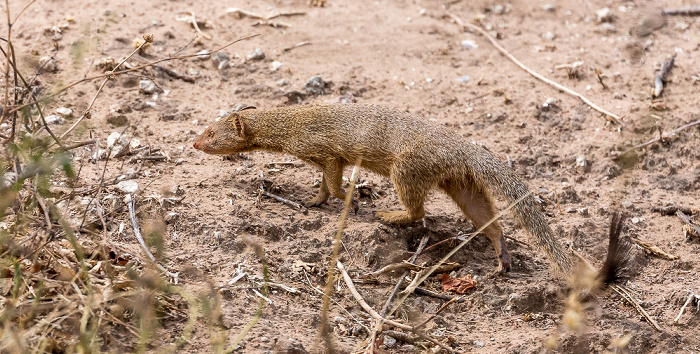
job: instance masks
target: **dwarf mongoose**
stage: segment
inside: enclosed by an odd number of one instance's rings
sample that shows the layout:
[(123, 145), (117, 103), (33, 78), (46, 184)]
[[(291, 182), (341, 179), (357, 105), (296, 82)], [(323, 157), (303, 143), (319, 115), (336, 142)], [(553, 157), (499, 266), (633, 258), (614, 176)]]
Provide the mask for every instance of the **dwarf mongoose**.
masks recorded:
[[(491, 198), (491, 193), (503, 196), (511, 203), (525, 196), (513, 209), (514, 216), (534, 238), (538, 247), (544, 250), (556, 266), (567, 274), (571, 272), (574, 263), (572, 257), (557, 241), (546, 219), (532, 196), (528, 195), (528, 187), (505, 163), (486, 150), (441, 127), (406, 112), (371, 104), (311, 104), (265, 110), (258, 110), (251, 107), (232, 114), (214, 123), (202, 133), (194, 144), (195, 148), (210, 154), (229, 154), (259, 149), (290, 154), (320, 167), (323, 173), (320, 189), (316, 197), (307, 202), (307, 206), (319, 206), (331, 196), (344, 199), (345, 193), (341, 186), (343, 167), (361, 159), (361, 166), (381, 175), (391, 177), (405, 211), (377, 211), (376, 216), (389, 223), (408, 223), (424, 218), (424, 200), (431, 189), (440, 188), (453, 200), (478, 229), (496, 215)], [(500, 224), (495, 221), (484, 230), (494, 246), (499, 262), (499, 270), (510, 270), (511, 263)]]

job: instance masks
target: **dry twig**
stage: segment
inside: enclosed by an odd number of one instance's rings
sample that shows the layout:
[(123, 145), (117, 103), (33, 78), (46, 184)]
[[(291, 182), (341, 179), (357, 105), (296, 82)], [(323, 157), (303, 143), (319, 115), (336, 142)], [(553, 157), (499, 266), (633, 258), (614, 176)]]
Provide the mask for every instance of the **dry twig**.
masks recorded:
[(690, 293), (686, 301), (679, 312), (679, 313), (673, 322), (674, 325), (677, 324), (685, 310), (687, 306), (691, 304), (694, 301), (698, 301), (700, 304), (700, 295), (696, 295), (691, 292)]
[(689, 7), (684, 7), (673, 9), (664, 9), (663, 12), (664, 15), (675, 16), (673, 15), (688, 16), (700, 16), (700, 6), (687, 6)]
[(471, 24), (465, 23), (453, 14), (448, 15), (459, 25), (462, 27), (471, 29), (476, 31), (489, 40), (490, 43), (495, 47), (504, 55), (512, 61), (519, 67), (538, 79), (568, 94), (578, 98), (597, 111), (607, 116), (609, 120), (617, 124), (624, 126), (621, 117), (618, 116), (598, 106), (584, 96), (562, 85), (548, 79), (527, 67), (496, 42), (488, 33), (479, 27)]
[(178, 274), (176, 273), (172, 273), (159, 264), (148, 248), (141, 234), (136, 220), (135, 211), (135, 201), (132, 195), (127, 195), (126, 199), (126, 203), (128, 207), (129, 213), (130, 218), (135, 235), (139, 243), (146, 254), (153, 263), (165, 274), (169, 276), (174, 279), (177, 284)]
[(661, 69), (655, 79), (655, 86), (654, 90), (652, 94), (652, 98), (660, 97), (663, 92), (664, 88), (664, 83), (667, 79), (670, 72), (674, 65), (676, 54), (675, 52), (672, 57), (665, 61)]
[(261, 188), (260, 190), (259, 188), (259, 193), (266, 196), (274, 199), (295, 209), (300, 210), (301, 210), (303, 214), (308, 214), (308, 209), (303, 205), (290, 200), (269, 192)]
[(618, 159), (622, 156), (626, 154), (639, 148), (647, 146), (657, 142), (665, 140), (667, 136), (671, 136), (684, 129), (700, 124), (700, 120), (698, 120), (682, 126), (671, 131), (666, 137), (661, 136), (641, 144), (635, 146), (628, 149), (618, 155), (613, 159)]
[(658, 324), (646, 311), (623, 287), (618, 285), (612, 285), (611, 288), (620, 295), (624, 299), (634, 307), (639, 313), (643, 315), (648, 322), (658, 331), (661, 332), (662, 330)]

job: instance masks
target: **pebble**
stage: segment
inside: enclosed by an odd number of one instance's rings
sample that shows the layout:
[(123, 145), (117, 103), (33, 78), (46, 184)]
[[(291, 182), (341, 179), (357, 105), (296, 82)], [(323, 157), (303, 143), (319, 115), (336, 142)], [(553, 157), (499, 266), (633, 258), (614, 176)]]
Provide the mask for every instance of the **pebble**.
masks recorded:
[(681, 21), (676, 23), (675, 28), (676, 29), (683, 31), (687, 30), (690, 26), (690, 24), (684, 21)]
[(289, 85), (289, 80), (285, 78), (284, 78), (282, 79), (281, 79), (276, 82), (278, 86), (282, 87), (285, 86)]
[(472, 342), (474, 343), (474, 345), (480, 348), (484, 347), (485, 344), (483, 342), (479, 341), (474, 340), (476, 341)]
[(139, 190), (139, 186), (138, 185), (135, 181), (131, 180), (125, 180), (127, 181), (122, 181), (117, 184), (117, 189), (118, 189), (123, 192), (128, 194), (132, 194), (138, 191)]
[(546, 4), (541, 6), (544, 11), (551, 12), (555, 12), (556, 10), (556, 6), (553, 4)]
[(65, 107), (60, 107), (56, 109), (56, 112), (62, 116), (66, 117), (70, 117), (71, 116), (73, 112), (72, 109)]
[(62, 117), (58, 115), (48, 115), (50, 116), (46, 116), (45, 119), (47, 124), (63, 124), (65, 121), (66, 120)]
[(200, 71), (196, 69), (192, 68), (190, 68), (189, 70), (188, 68), (187, 74), (191, 76), (196, 76), (200, 74)]
[(139, 91), (143, 93), (150, 94), (155, 92), (156, 88), (155, 83), (150, 80), (141, 80), (139, 83)]
[(456, 78), (455, 81), (457, 81), (461, 83), (465, 83), (469, 81), (470, 80), (470, 76), (468, 75), (464, 75), (464, 76)]
[(603, 8), (597, 11), (596, 12), (596, 18), (598, 23), (609, 22), (613, 22), (614, 19), (612, 10), (609, 8)]
[(52, 73), (57, 71), (57, 67), (56, 62), (52, 57), (48, 56), (45, 56), (39, 59), (39, 65), (42, 70), (48, 72), (52, 72)]
[(211, 56), (210, 52), (207, 50), (203, 50), (199, 52), (198, 52), (196, 58), (200, 60), (204, 61), (208, 60)]
[(461, 43), (462, 47), (466, 49), (474, 49), (478, 48), (478, 47), (477, 43), (473, 40), (467, 39), (468, 40), (463, 40)]
[(497, 15), (500, 15), (504, 13), (505, 11), (504, 7), (501, 5), (496, 5), (491, 8), (491, 12)]
[(598, 32), (605, 34), (609, 34), (614, 33), (616, 32), (616, 28), (612, 23), (606, 22), (605, 23), (601, 23), (598, 27)]
[(5, 188), (10, 186), (16, 182), (17, 180), (17, 174), (13, 172), (8, 172), (4, 174), (3, 174), (1, 178), (0, 179), (0, 188)]
[(615, 99), (622, 100), (624, 96), (624, 95), (618, 92), (617, 92), (613, 94), (613, 98)]
[(220, 70), (225, 69), (229, 67), (230, 67), (230, 58), (228, 54), (224, 52), (220, 51), (215, 53), (212, 57), (212, 61), (219, 71)]
[(556, 38), (557, 37), (556, 34), (555, 34), (551, 32), (547, 32), (542, 35), (542, 38), (548, 40), (552, 40)]
[(120, 145), (127, 145), (129, 141), (127, 137), (118, 132), (113, 132), (108, 136), (107, 141), (107, 146), (108, 148), (113, 146), (118, 143)]
[(128, 122), (128, 118), (124, 115), (120, 114), (117, 115), (111, 114), (107, 117), (107, 122), (112, 125), (118, 127), (124, 126), (129, 123)]
[(326, 86), (326, 82), (322, 78), (322, 77), (317, 75), (313, 76), (306, 81), (302, 88), (308, 93), (314, 95), (320, 95), (324, 94), (324, 90)]
[(255, 50), (250, 51), (246, 57), (246, 60), (251, 61), (259, 61), (264, 59), (265, 55), (262, 49), (258, 48), (253, 49)]
[(585, 167), (587, 163), (585, 156), (581, 155), (576, 159), (576, 166), (581, 167)]
[(385, 335), (384, 338), (384, 345), (388, 348), (392, 348), (396, 346), (397, 340), (391, 336)]
[(270, 70), (273, 72), (277, 71), (277, 70), (283, 66), (283, 63), (282, 63), (278, 61), (273, 61), (270, 66)]

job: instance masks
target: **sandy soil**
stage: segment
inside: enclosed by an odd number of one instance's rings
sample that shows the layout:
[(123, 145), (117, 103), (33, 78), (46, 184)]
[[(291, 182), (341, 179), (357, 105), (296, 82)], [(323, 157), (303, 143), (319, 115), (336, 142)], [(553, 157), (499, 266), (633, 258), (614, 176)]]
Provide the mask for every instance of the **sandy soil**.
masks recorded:
[[(125, 129), (110, 123), (126, 118), (128, 135), (168, 156), (164, 161), (132, 161), (132, 156), (115, 157), (107, 165), (106, 176), (127, 176), (140, 184), (139, 216), (164, 223), (166, 267), (180, 273), (187, 289), (195, 293), (226, 285), (239, 270), (248, 273), (240, 282), (221, 291), (223, 325), (230, 344), (253, 315), (259, 299), (250, 288), (262, 273), (259, 260), (243, 240), (248, 234), (265, 248), (272, 280), (299, 289), (298, 295), (273, 288), (262, 318), (243, 341), (243, 352), (305, 352), (313, 349), (318, 330), (321, 296), (333, 237), (343, 205), (338, 199), (304, 214), (272, 199), (256, 197), (259, 186), (299, 203), (316, 194), (321, 172), (293, 157), (258, 151), (225, 158), (206, 155), (190, 147), (197, 134), (218, 117), (240, 105), (253, 105), (261, 109), (292, 104), (286, 93), (299, 90), (312, 75), (332, 83), (320, 97), (307, 97), (303, 102), (333, 100), (350, 93), (359, 101), (400, 108), (440, 124), (510, 162), (537, 193), (561, 241), (598, 266), (602, 261), (611, 214), (619, 209), (629, 216), (623, 236), (650, 242), (680, 258), (672, 261), (648, 254), (635, 245), (627, 279), (621, 282), (663, 328), (659, 333), (613, 290), (602, 290), (585, 303), (585, 325), (579, 332), (567, 331), (562, 320), (568, 284), (553, 274), (544, 253), (509, 240), (514, 270), (508, 275), (495, 275), (496, 259), (488, 239), (478, 236), (450, 260), (463, 265), (453, 276), (474, 275), (479, 286), (430, 322), (430, 333), (462, 351), (498, 352), (538, 352), (554, 339), (560, 352), (700, 352), (699, 312), (691, 306), (675, 325), (673, 321), (690, 292), (699, 294), (700, 240), (685, 240), (680, 219), (651, 210), (671, 204), (700, 208), (700, 128), (696, 126), (614, 161), (621, 151), (699, 119), (698, 17), (661, 17), (660, 9), (689, 5), (681, 1), (559, 1), (550, 6), (545, 1), (328, 1), (326, 8), (309, 7), (305, 1), (108, 1), (39, 1), (31, 6), (13, 29), (17, 51), (30, 68), (42, 56), (55, 55), (58, 71), (38, 76), (46, 93), (81, 77), (100, 73), (93, 65), (104, 57), (123, 58), (133, 50), (132, 41), (143, 34), (154, 34), (155, 41), (144, 55), (135, 54), (128, 62), (135, 65), (166, 57), (188, 44), (195, 34), (191, 25), (176, 19), (189, 10), (214, 25), (201, 31), (212, 36), (178, 54), (212, 50), (249, 33), (261, 35), (225, 49), (231, 65), (220, 69), (212, 60), (188, 59), (168, 61), (159, 65), (195, 78), (190, 83), (155, 69), (115, 77), (98, 97), (91, 116), (72, 136), (76, 141), (97, 136), (104, 143), (111, 133)], [(380, 224), (373, 215), (374, 210), (400, 208), (391, 181), (364, 171), (359, 175), (378, 195), (360, 198), (360, 212), (349, 216), (340, 258), (355, 276), (404, 258), (427, 233), (431, 244), (473, 229), (447, 197), (435, 192), (427, 204), (426, 226), (393, 227)], [(459, 30), (449, 13), (469, 23), (477, 19), (515, 56), (534, 70), (581, 93), (608, 110), (624, 116), (625, 126), (613, 125), (587, 105), (531, 77), (495, 50), (482, 36)], [(370, 321), (343, 284), (335, 291), (331, 308), (336, 344), (340, 353), (361, 349)], [(56, 98), (52, 108), (71, 107), (77, 115), (88, 107), (100, 80), (75, 86)], [(445, 300), (411, 295), (396, 315), (415, 324), (435, 313)], [(107, 234), (118, 245), (141, 257), (124, 210), (109, 217)], [(379, 284), (358, 284), (359, 291), (373, 308), (380, 309), (397, 279), (385, 275)], [(272, 19), (290, 27), (252, 26), (258, 20), (226, 13), (231, 6), (259, 13), (303, 11), (303, 15)], [(96, 183), (102, 166), (89, 161), (95, 147), (74, 150), (82, 184)], [(652, 102), (650, 86), (663, 61), (676, 53), (675, 65), (662, 98)], [(196, 335), (183, 351), (209, 351), (207, 327), (198, 324)], [(167, 344), (180, 334), (185, 322), (165, 322), (159, 340)], [(507, 215), (503, 222), (507, 235), (529, 243), (528, 235)], [(44, 28), (66, 23), (66, 15), (75, 20), (62, 30), (57, 52), (53, 52), (53, 34)], [(447, 244), (422, 255), (418, 262), (432, 263), (451, 250)], [(147, 95), (139, 90), (140, 79), (154, 80), (157, 93)], [(410, 352), (416, 348), (400, 341), (386, 350)], [(245, 60), (256, 47), (265, 53), (263, 60)], [(583, 61), (575, 73), (556, 66)], [(440, 283), (434, 276), (423, 286), (439, 291)], [(597, 11), (609, 7), (613, 15), (598, 21)], [(105, 345), (129, 350), (129, 340)], [(157, 201), (173, 192), (180, 202)], [(631, 336), (625, 350), (618, 348), (625, 335)], [(64, 131), (76, 118), (55, 127)], [(462, 44), (466, 39), (478, 47), (467, 49)], [(120, 194), (113, 185), (106, 193)], [(22, 4), (12, 3), (15, 14)]]

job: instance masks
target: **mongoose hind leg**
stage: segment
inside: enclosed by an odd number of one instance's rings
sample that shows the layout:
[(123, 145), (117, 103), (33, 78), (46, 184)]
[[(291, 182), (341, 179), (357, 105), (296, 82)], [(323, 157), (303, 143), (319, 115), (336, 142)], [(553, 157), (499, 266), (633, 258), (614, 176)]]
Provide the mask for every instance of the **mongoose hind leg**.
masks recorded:
[[(496, 214), (491, 199), (484, 192), (476, 190), (473, 186), (458, 186), (448, 181), (440, 186), (453, 200), (460, 208), (468, 219), (470, 219), (476, 228), (480, 228), (493, 218)], [(498, 257), (499, 265), (497, 271), (510, 271), (511, 265), (510, 255), (507, 250), (504, 236), (499, 221), (495, 221), (482, 231), (488, 236), (492, 243)]]
[(307, 201), (305, 204), (306, 207), (316, 207), (320, 206), (327, 201), (331, 194), (327, 186), (326, 175), (327, 174), (323, 173), (319, 191), (317, 195), (313, 198)]
[[(347, 194), (341, 186), (342, 181), (343, 163), (339, 160), (333, 160), (322, 165), (323, 175), (320, 189), (318, 195), (314, 198), (307, 202), (307, 206), (311, 207), (314, 206), (319, 206), (325, 202), (332, 195), (344, 202)], [(352, 203), (355, 214), (359, 209), (359, 204), (353, 197)]]
[(415, 181), (404, 177), (400, 174), (396, 174), (392, 173), (392, 177), (399, 199), (406, 209), (402, 211), (392, 211), (384, 210), (376, 211), (375, 215), (387, 223), (410, 223), (422, 219), (425, 215), (424, 204), (429, 187), (422, 185), (419, 181)]

